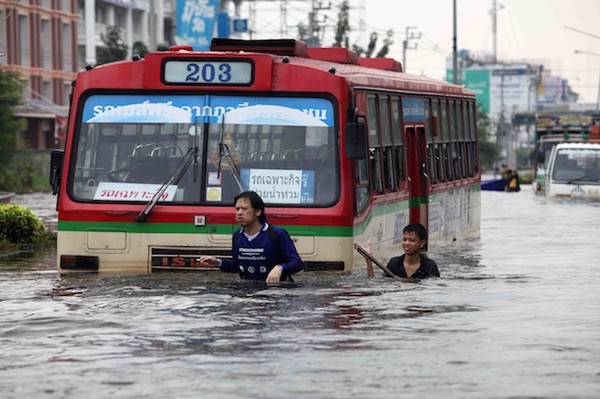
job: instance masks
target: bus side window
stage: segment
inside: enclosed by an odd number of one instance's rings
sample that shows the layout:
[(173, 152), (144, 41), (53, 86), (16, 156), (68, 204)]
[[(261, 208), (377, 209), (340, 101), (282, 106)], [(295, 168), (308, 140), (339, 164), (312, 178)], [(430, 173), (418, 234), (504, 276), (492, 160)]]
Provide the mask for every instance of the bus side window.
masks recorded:
[(405, 180), (404, 144), (404, 138), (403, 133), (404, 129), (402, 121), (400, 102), (399, 97), (394, 97), (393, 96), (391, 106), (393, 139), (394, 151), (393, 150), (395, 172), (394, 177), (397, 184), (399, 184)]
[[(366, 157), (356, 160), (356, 179), (355, 183), (356, 187), (355, 189), (356, 193), (355, 205), (357, 213), (360, 213), (366, 206), (369, 203), (370, 191), (369, 159)], [(358, 117), (358, 125), (366, 126), (366, 121), (362, 117)]]
[(437, 178), (435, 162), (434, 134), (434, 130), (436, 122), (431, 116), (430, 103), (429, 99), (425, 99), (425, 126), (427, 145), (426, 151), (427, 155), (428, 171), (431, 182), (433, 184), (437, 182)]
[(378, 125), (379, 117), (377, 104), (375, 96), (369, 96), (368, 101), (368, 129), (369, 133), (368, 137), (369, 155), (372, 183), (374, 192), (379, 193), (383, 193), (384, 191), (382, 170), (383, 158), (383, 154), (381, 148)]
[(382, 150), (383, 159), (382, 160), (383, 166), (384, 190), (395, 191), (397, 179), (394, 178), (394, 161), (392, 145), (392, 132), (391, 128), (389, 96), (380, 96), (379, 103), (379, 120), (381, 128)]
[(471, 139), (470, 146), (471, 144), (472, 168), (472, 176), (475, 176), (479, 172), (478, 143), (478, 134), (475, 121), (477, 117), (476, 106), (474, 101), (469, 108), (469, 127)]
[(442, 108), (441, 116), (442, 115), (443, 145), (443, 160), (444, 168), (446, 172), (446, 180), (449, 181), (454, 180), (453, 166), (452, 163), (451, 140), (452, 134), (450, 129), (448, 109), (448, 101), (443, 99), (441, 104)]

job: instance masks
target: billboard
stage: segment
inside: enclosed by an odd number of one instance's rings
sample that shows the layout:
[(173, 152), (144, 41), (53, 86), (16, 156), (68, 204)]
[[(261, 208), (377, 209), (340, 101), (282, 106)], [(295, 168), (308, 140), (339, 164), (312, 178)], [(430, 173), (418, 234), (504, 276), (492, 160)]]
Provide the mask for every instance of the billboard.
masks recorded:
[(176, 0), (176, 21), (177, 27), (175, 40), (178, 45), (191, 45), (194, 50), (201, 51), (205, 51), (209, 49), (210, 43), (213, 37), (215, 20), (217, 15), (219, 0)]
[[(476, 93), (477, 102), (492, 119), (496, 120), (503, 109), (505, 113), (505, 117), (509, 118), (513, 114), (523, 112), (529, 112), (535, 104), (537, 97), (535, 84), (536, 80), (536, 72), (527, 65), (496, 65), (492, 66), (461, 70), (460, 79), (461, 84)], [(447, 80), (452, 82), (452, 69), (447, 69)]]

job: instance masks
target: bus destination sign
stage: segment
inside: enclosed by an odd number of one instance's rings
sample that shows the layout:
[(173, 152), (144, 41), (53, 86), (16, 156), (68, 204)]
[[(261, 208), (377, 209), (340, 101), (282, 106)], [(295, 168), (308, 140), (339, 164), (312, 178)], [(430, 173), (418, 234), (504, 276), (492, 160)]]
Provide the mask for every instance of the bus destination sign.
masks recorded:
[(248, 85), (252, 83), (253, 71), (253, 64), (249, 61), (196, 61), (166, 60), (164, 64), (164, 69), (163, 74), (165, 83), (177, 84), (204, 85)]

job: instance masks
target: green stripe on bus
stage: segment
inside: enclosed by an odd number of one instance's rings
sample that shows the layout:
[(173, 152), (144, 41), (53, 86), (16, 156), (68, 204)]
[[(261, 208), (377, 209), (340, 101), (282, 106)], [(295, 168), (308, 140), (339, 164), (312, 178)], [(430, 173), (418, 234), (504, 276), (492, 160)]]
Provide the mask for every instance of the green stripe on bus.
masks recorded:
[(362, 224), (356, 226), (356, 235), (362, 235), (371, 223), (372, 219), (376, 217), (381, 217), (387, 215), (391, 215), (397, 212), (403, 211), (408, 209), (409, 205), (408, 201), (400, 201), (400, 202), (385, 204), (379, 206), (375, 206)]
[[(121, 232), (155, 234), (232, 234), (234, 227), (226, 224), (212, 224), (208, 226), (197, 226), (186, 223), (151, 223), (95, 222), (59, 221), (56, 228), (60, 232), (65, 232), (69, 231), (74, 232)], [(352, 226), (311, 226), (281, 225), (277, 224), (277, 226), (284, 228), (292, 235), (297, 236), (343, 237), (352, 237)]]

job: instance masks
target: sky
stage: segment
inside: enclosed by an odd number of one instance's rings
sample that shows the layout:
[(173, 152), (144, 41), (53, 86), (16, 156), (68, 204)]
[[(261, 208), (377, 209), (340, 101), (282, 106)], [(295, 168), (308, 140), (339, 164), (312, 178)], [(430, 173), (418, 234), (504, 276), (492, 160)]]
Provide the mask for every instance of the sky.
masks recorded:
[[(580, 102), (596, 103), (599, 94), (600, 78), (600, 0), (497, 0), (497, 61), (540, 63), (554, 74), (567, 79), (572, 89), (581, 95)], [(453, 0), (350, 0), (351, 43), (361, 43), (364, 48), (370, 32), (377, 32), (382, 39), (388, 30), (394, 30), (394, 42), (387, 56), (403, 61), (403, 43), (407, 26), (417, 38), (409, 40), (410, 47), (406, 52), (406, 72), (444, 79), (447, 59), (452, 56), (453, 38)], [(456, 0), (457, 12), (457, 49), (466, 49), (475, 55), (493, 54), (492, 16), (493, 0)], [(276, 37), (286, 30), (282, 25), (281, 1), (261, 1), (257, 7), (255, 27), (263, 35)], [(308, 20), (306, 12), (313, 1), (288, 0), (285, 17), (288, 36), (293, 36), (298, 22)], [(326, 35), (332, 41), (339, 0), (331, 0), (334, 8), (330, 11), (320, 11), (320, 17), (324, 20)], [(365, 28), (361, 36), (359, 29), (362, 15)], [(326, 5), (330, 0), (321, 0), (321, 4)], [(364, 7), (362, 13), (360, 8), (361, 2)], [(584, 52), (576, 54), (575, 49)], [(324, 44), (331, 45), (326, 39)]]

